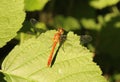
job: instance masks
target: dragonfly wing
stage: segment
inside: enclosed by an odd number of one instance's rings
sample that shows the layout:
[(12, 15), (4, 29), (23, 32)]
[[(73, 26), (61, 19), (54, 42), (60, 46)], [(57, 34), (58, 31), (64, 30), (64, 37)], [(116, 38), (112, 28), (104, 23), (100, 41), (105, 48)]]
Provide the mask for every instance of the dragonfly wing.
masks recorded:
[(38, 22), (36, 19), (32, 18), (31, 17), (30, 22), (33, 27), (35, 27), (35, 26)]
[(88, 42), (92, 41), (92, 37), (89, 35), (81, 35), (80, 40), (81, 43), (84, 44), (88, 43)]

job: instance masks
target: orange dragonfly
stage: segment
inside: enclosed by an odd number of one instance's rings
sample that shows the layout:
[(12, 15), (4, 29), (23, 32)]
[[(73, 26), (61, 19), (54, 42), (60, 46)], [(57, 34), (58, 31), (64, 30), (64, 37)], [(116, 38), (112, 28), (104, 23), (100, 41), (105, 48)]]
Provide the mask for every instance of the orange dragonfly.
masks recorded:
[[(64, 30), (63, 28), (59, 28), (55, 34), (53, 40), (53, 42), (52, 49), (48, 58), (47, 65), (49, 67), (50, 67), (53, 60), (53, 54), (56, 46), (58, 42), (62, 42), (60, 41), (62, 40), (64, 35), (63, 36)], [(92, 39), (93, 38), (89, 35), (81, 35), (81, 39), (79, 40), (81, 40), (81, 44), (85, 44), (91, 41)], [(65, 38), (66, 40), (66, 37)]]
[[(50, 67), (53, 60), (53, 56), (55, 48), (58, 42), (62, 42), (60, 41), (64, 38), (61, 37), (65, 35), (62, 34), (64, 33), (64, 29), (63, 28), (59, 28), (55, 34), (53, 39), (53, 43), (51, 51), (49, 57), (48, 56), (47, 66)], [(92, 39), (93, 38), (89, 35), (79, 35), (81, 36), (80, 40), (81, 44), (85, 44), (91, 41)], [(38, 21), (34, 19), (31, 19), (30, 21), (33, 26), (34, 26), (34, 23), (35, 25)], [(35, 34), (37, 31), (38, 30), (34, 28)], [(66, 38), (66, 37), (65, 36), (65, 38)]]
[(64, 32), (63, 28), (59, 28), (55, 34), (53, 40), (52, 50), (51, 51), (48, 59), (47, 66), (50, 67), (53, 59), (53, 54), (56, 46), (59, 41), (60, 43), (61, 37), (62, 36)]

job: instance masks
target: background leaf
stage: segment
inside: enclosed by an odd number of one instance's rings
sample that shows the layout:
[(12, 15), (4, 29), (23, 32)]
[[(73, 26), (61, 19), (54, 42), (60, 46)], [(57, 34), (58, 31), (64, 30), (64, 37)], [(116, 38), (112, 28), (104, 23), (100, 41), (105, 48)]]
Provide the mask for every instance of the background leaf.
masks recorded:
[(110, 6), (117, 4), (120, 0), (91, 0), (90, 3), (90, 4), (92, 7), (100, 9)]
[(24, 10), (23, 12), (24, 7), (24, 3), (23, 0), (16, 0), (18, 1), (14, 0), (2, 0), (0, 3), (0, 47), (1, 47), (7, 43), (5, 42), (7, 42), (12, 39), (12, 38), (16, 36), (16, 32), (22, 27), (22, 22), (24, 21), (25, 15)]
[(66, 31), (75, 30), (76, 30), (80, 29), (80, 25), (78, 21), (79, 20), (77, 20), (73, 17), (68, 17), (64, 18), (63, 16), (59, 15), (60, 16), (56, 16), (54, 20), (55, 20), (55, 26), (58, 27), (62, 26)]
[(43, 9), (45, 5), (48, 1), (49, 0), (25, 0), (25, 7), (26, 11), (30, 11), (41, 10)]
[[(80, 81), (87, 82), (106, 82), (105, 78), (100, 74), (102, 74), (100, 68), (92, 61), (93, 59), (93, 53), (92, 53), (84, 47), (80, 45), (79, 37), (80, 39), (80, 37), (74, 34), (72, 33), (74, 32), (69, 32), (67, 35), (67, 39), (58, 51), (57, 56), (55, 62), (51, 68), (47, 67), (47, 61), (49, 54), (51, 50), (50, 46), (53, 44), (52, 39), (56, 31), (52, 30), (54, 31), (49, 31), (45, 33), (43, 33), (37, 38), (33, 38), (26, 41), (20, 45), (16, 46), (5, 59), (3, 63), (2, 64), (2, 70), (1, 70), (5, 76), (6, 80), (9, 82), (51, 82), (78, 82), (76, 81), (82, 82)], [(55, 50), (55, 51), (57, 50), (59, 45), (58, 44)]]

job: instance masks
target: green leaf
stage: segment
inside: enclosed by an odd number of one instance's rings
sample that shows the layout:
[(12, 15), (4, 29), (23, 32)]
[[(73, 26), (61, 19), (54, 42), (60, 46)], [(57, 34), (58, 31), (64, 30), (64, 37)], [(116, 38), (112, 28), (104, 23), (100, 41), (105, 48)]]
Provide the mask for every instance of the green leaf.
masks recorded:
[(64, 21), (64, 27), (67, 31), (72, 30), (76, 30), (80, 29), (80, 25), (78, 21), (76, 21), (78, 20), (72, 17), (67, 17)]
[(117, 4), (120, 0), (91, 0), (90, 3), (91, 6), (95, 8), (100, 9), (107, 7), (107, 6), (111, 6)]
[(26, 11), (30, 11), (41, 10), (43, 9), (45, 5), (49, 0), (25, 0), (25, 7)]
[(78, 20), (73, 17), (68, 17), (64, 18), (63, 16), (59, 15), (60, 16), (56, 16), (55, 19), (55, 26), (57, 27), (61, 27), (59, 26), (65, 27), (63, 28), (67, 31), (73, 30), (77, 30), (80, 29), (80, 25), (78, 21)]
[[(50, 48), (53, 42), (52, 39), (54, 35), (57, 32), (54, 30), (51, 31), (47, 31), (46, 33), (42, 33), (38, 38), (32, 38), (26, 41), (20, 45), (16, 46), (5, 59), (3, 63), (2, 64), (2, 72), (5, 76), (6, 80), (9, 82), (79, 82), (77, 81), (82, 82), (106, 82), (105, 78), (100, 74), (102, 74), (100, 68), (92, 61), (93, 59), (93, 53), (92, 53), (86, 48), (81, 45), (79, 39), (81, 38), (75, 34), (72, 33), (74, 32), (69, 32), (67, 35), (67, 39), (59, 49), (56, 59), (52, 67), (47, 67), (47, 60), (49, 56), (51, 49), (52, 48)], [(58, 43), (55, 49), (55, 53), (57, 50), (59, 45)]]
[(22, 27), (22, 23), (24, 20), (25, 16), (25, 12), (23, 11), (24, 7), (24, 1), (22, 0), (16, 0), (18, 1), (14, 0), (1, 0), (0, 5), (0, 47), (4, 46), (6, 43), (7, 42), (12, 39), (12, 38), (16, 36), (16, 32)]
[(81, 24), (85, 27), (83, 28), (94, 30), (98, 30), (96, 31), (100, 30), (101, 26), (101, 25), (96, 23), (94, 19), (87, 19), (83, 18), (85, 19), (81, 19), (80, 23), (81, 21)]

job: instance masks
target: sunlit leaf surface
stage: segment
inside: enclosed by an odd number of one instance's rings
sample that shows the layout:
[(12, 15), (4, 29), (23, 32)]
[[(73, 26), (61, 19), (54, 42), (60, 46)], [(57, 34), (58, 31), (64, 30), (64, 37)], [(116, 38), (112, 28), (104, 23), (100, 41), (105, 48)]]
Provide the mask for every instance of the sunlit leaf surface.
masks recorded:
[(7, 43), (5, 42), (7, 42), (12, 39), (12, 38), (16, 36), (17, 31), (22, 27), (22, 22), (24, 21), (25, 15), (24, 10), (23, 12), (24, 6), (24, 1), (22, 0), (1, 0), (0, 3), (0, 47), (1, 47)]
[(59, 44), (56, 47), (55, 52), (58, 51), (55, 62), (54, 63), (52, 66), (53, 67), (47, 67), (47, 60), (51, 50), (52, 43), (53, 43), (52, 39), (56, 31), (54, 30), (41, 34), (38, 38), (33, 38), (26, 41), (20, 45), (16, 46), (6, 58), (2, 64), (2, 70), (1, 70), (5, 76), (6, 80), (9, 82), (106, 82), (105, 78), (100, 74), (102, 74), (100, 68), (92, 61), (93, 59), (93, 53), (92, 53), (86, 48), (81, 45), (80, 46), (79, 36), (78, 36), (72, 32), (68, 32), (66, 40), (58, 50)]

